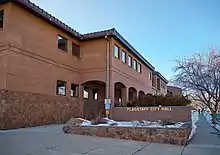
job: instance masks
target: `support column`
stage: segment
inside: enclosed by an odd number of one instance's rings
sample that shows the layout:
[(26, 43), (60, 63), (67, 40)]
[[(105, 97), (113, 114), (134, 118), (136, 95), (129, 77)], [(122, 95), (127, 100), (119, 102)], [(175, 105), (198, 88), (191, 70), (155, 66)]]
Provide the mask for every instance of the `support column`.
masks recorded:
[(93, 99), (93, 88), (89, 87), (88, 90), (88, 97), (89, 99)]
[(122, 105), (126, 105), (127, 103), (127, 88), (125, 87), (126, 88), (122, 88), (121, 92), (122, 104)]
[(78, 95), (79, 100), (80, 112), (79, 111), (80, 115), (80, 116), (84, 117), (84, 86), (83, 85), (79, 85), (79, 97)]

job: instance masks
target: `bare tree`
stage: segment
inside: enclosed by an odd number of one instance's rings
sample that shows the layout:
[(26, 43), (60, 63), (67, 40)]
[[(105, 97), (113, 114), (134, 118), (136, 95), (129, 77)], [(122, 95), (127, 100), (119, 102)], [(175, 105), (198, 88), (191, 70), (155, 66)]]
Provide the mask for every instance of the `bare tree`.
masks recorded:
[(177, 64), (175, 68), (174, 69), (175, 76), (174, 77), (173, 82), (183, 88), (184, 91), (190, 93), (191, 97), (196, 101), (198, 101), (207, 106), (210, 110), (212, 115), (212, 119), (213, 123), (216, 123), (215, 114), (217, 113), (218, 107), (219, 105), (220, 107), (220, 52), (219, 52), (215, 50), (210, 50), (206, 53), (202, 54), (195, 54), (195, 55), (188, 58), (185, 58), (177, 60)]

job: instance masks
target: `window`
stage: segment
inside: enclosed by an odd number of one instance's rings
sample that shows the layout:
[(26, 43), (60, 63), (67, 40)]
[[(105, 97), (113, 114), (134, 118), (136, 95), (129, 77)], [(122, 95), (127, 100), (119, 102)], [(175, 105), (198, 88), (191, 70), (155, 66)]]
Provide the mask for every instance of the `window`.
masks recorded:
[(64, 96), (66, 95), (66, 82), (64, 81), (57, 80), (57, 95), (61, 95)]
[(153, 79), (152, 78), (152, 74), (153, 73), (149, 72), (149, 80)]
[(132, 67), (132, 57), (130, 56), (128, 56), (128, 66), (131, 67)]
[(62, 50), (67, 52), (67, 39), (59, 35), (58, 36), (58, 48)]
[(138, 63), (138, 72), (141, 73), (141, 65), (142, 64)]
[(122, 50), (122, 58), (121, 58), (123, 63), (126, 63), (126, 52)]
[(137, 61), (135, 59), (133, 62), (133, 66), (134, 70), (137, 70)]
[(71, 83), (71, 97), (78, 97), (78, 87), (79, 89), (78, 85)]
[(95, 88), (93, 91), (93, 99), (98, 100), (98, 92)]
[(119, 58), (119, 47), (116, 45), (114, 45), (114, 55), (118, 60)]
[(4, 15), (4, 10), (1, 10), (0, 13), (0, 28), (3, 28)]
[(72, 55), (73, 55), (79, 58), (80, 56), (80, 46), (74, 43), (72, 43)]

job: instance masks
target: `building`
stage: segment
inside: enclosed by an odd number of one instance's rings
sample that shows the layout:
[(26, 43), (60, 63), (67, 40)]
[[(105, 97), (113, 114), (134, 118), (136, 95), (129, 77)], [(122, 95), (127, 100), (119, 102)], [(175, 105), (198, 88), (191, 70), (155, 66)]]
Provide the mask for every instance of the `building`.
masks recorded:
[(177, 95), (181, 96), (182, 94), (182, 89), (178, 87), (174, 86), (167, 86), (167, 94), (173, 95)]
[[(111, 99), (111, 106), (124, 105), (128, 102), (132, 102), (135, 98), (146, 93), (157, 93), (166, 94), (166, 85), (168, 82), (140, 53), (113, 28), (108, 30), (90, 33), (86, 34), (82, 34), (71, 28), (53, 16), (37, 6), (33, 3), (27, 0), (1, 0), (0, 5), (0, 89), (4, 89), (10, 91), (36, 93), (44, 95), (61, 96), (74, 98), (74, 103), (78, 103), (82, 112), (88, 99), (100, 101), (104, 105), (104, 98)], [(156, 81), (153, 82), (154, 77)]]

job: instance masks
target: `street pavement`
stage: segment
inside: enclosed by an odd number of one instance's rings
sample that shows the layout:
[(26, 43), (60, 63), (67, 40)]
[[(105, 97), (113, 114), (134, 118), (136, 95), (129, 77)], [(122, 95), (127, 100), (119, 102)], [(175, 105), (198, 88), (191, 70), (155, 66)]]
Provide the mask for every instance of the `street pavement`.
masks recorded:
[(126, 140), (107, 138), (103, 138), (87, 136), (68, 134), (62, 133), (62, 125), (53, 125), (40, 127), (21, 129), (4, 131), (0, 131), (0, 155), (220, 155), (220, 134), (215, 130), (209, 126), (203, 116), (200, 116), (200, 120), (199, 120), (197, 125), (198, 129), (194, 138), (189, 145), (185, 147), (183, 146), (171, 145), (167, 144), (155, 143), (136, 141)]

